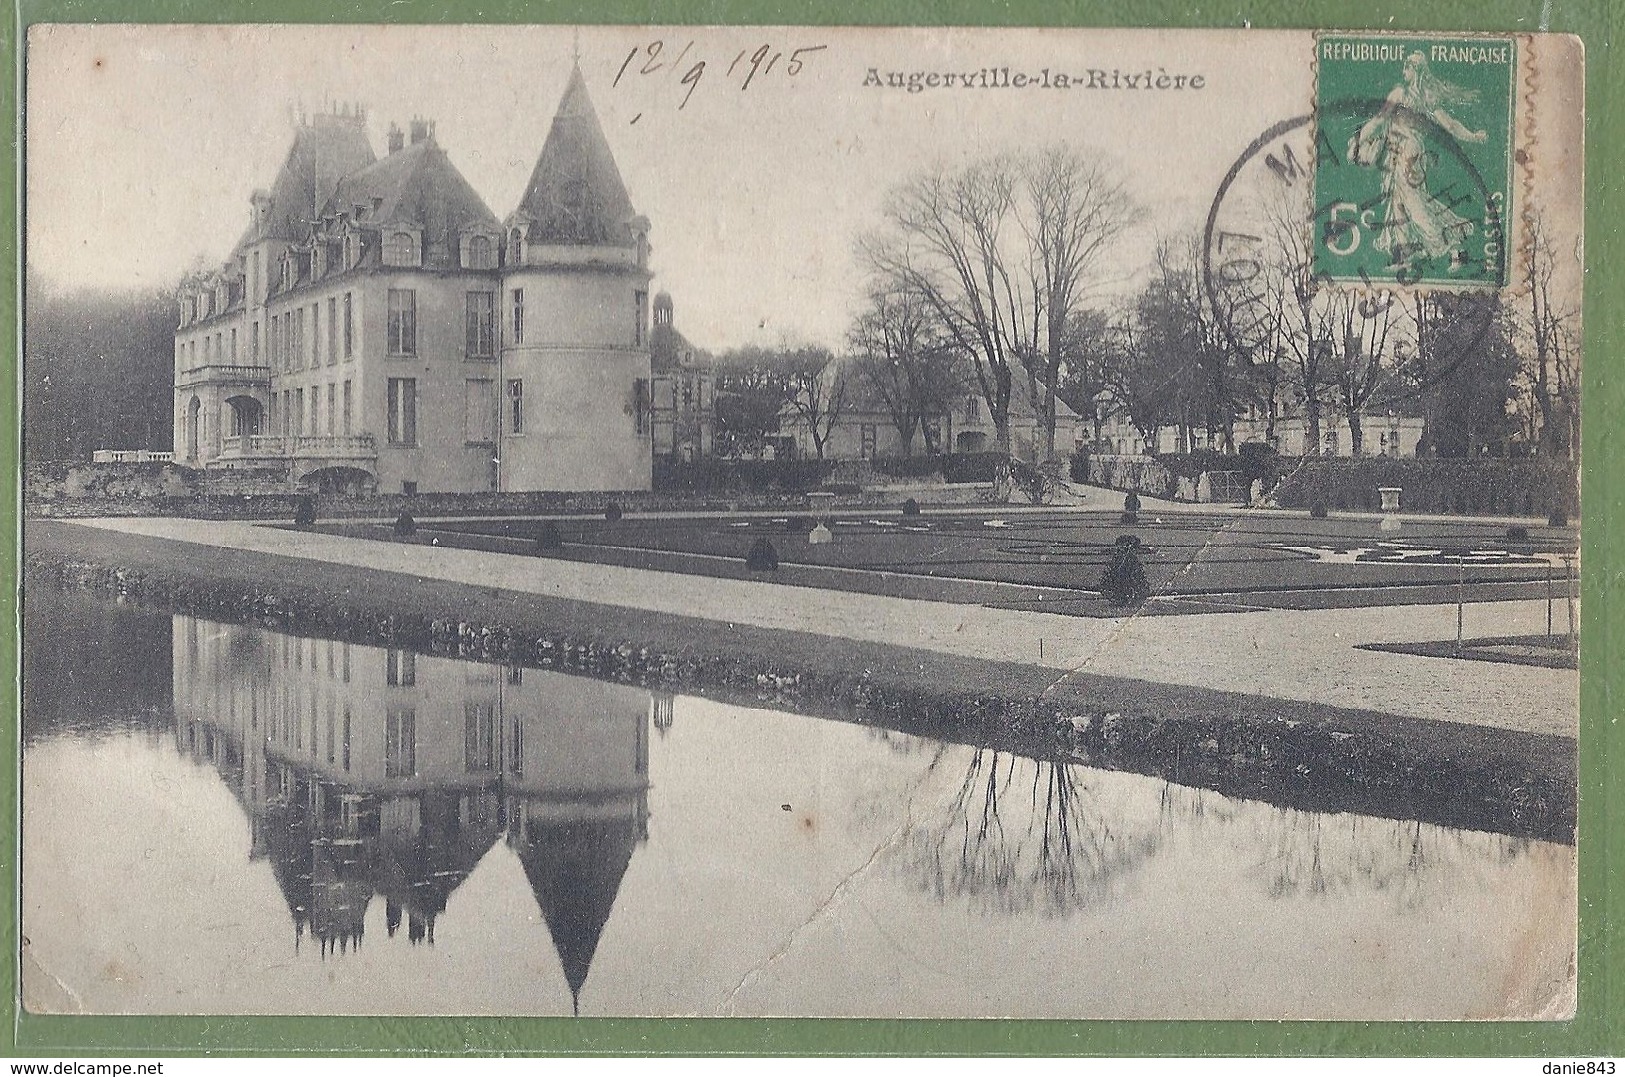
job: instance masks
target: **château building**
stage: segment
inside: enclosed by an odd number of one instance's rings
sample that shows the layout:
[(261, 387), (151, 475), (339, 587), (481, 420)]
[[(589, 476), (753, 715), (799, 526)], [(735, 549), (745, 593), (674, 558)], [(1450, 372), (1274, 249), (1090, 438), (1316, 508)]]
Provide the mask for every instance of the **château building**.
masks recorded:
[(653, 452), (658, 458), (684, 462), (714, 455), (716, 426), (715, 405), (715, 370), (710, 356), (693, 346), (675, 326), (673, 301), (669, 293), (662, 291), (654, 299), (651, 350), (653, 390), (652, 408)]
[(342, 108), (301, 121), (285, 162), (269, 189), (253, 192), (250, 224), (222, 269), (186, 282), (175, 340), (175, 458), (193, 467), (252, 469), (292, 483), (396, 492), (648, 489), (651, 481), (652, 380), (648, 318), (648, 221), (634, 209), (577, 67), (572, 73), (522, 199), (499, 221), (454, 165), (429, 120), (414, 119), (405, 133), (391, 126), (385, 156), (375, 156), (361, 108)]

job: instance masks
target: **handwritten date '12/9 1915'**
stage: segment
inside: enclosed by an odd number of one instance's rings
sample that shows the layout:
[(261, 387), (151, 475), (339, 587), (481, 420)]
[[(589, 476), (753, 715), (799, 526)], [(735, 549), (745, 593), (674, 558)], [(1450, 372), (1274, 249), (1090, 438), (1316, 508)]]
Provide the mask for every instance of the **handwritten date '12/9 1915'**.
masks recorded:
[[(670, 59), (666, 42), (657, 39), (635, 47), (629, 51), (619, 69), (612, 85), (618, 88), (625, 81), (659, 78), (674, 79), (684, 91), (677, 110), (683, 110), (708, 72), (720, 63), (694, 54), (695, 41), (690, 40)], [(729, 61), (722, 78), (741, 92), (748, 91), (754, 83), (777, 76), (793, 78), (799, 75), (814, 55), (828, 48), (824, 43), (795, 47), (764, 44), (754, 48), (742, 48)], [(629, 122), (636, 123), (643, 114), (639, 113)]]

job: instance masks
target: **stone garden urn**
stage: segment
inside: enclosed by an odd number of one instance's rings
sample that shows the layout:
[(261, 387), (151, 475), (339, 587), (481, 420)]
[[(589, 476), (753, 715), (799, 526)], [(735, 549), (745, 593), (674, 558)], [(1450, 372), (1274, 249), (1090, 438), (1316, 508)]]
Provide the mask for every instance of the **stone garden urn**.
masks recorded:
[(1400, 530), (1401, 522), (1398, 515), (1400, 507), (1402, 488), (1392, 487), (1383, 487), (1378, 489), (1381, 500), (1381, 508), (1384, 515), (1379, 526), (1381, 531), (1387, 532)]

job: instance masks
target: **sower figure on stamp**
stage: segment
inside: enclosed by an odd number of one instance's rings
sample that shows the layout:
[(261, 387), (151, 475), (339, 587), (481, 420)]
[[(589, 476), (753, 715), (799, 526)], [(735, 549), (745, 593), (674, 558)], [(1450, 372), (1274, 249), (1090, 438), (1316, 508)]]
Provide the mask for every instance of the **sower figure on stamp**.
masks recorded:
[(1427, 190), (1427, 175), (1437, 151), (1428, 147), (1426, 125), (1430, 120), (1460, 142), (1483, 143), (1487, 132), (1470, 130), (1446, 111), (1446, 106), (1470, 104), (1477, 100), (1478, 91), (1453, 84), (1435, 76), (1423, 52), (1415, 51), (1406, 58), (1401, 82), (1389, 93), (1382, 108), (1349, 141), (1347, 153), (1351, 163), (1382, 168), (1386, 212), (1374, 241), (1377, 248), (1391, 254), (1394, 264), (1403, 266), (1418, 254), (1434, 259), (1447, 259), (1451, 273), (1466, 265), (1462, 244), (1474, 231), (1474, 223), (1455, 213), (1451, 206)]

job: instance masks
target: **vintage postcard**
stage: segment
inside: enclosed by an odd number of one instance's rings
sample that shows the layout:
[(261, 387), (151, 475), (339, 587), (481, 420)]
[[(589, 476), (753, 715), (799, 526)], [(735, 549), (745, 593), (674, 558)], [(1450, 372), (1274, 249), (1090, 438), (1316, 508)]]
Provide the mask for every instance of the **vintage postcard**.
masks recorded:
[(26, 44), (21, 992), (31, 1013), (1564, 1020), (1575, 1010), (1578, 721), (1583, 55), (1576, 37), (1536, 34), (743, 27), (33, 25)]

